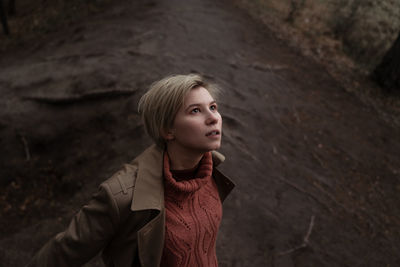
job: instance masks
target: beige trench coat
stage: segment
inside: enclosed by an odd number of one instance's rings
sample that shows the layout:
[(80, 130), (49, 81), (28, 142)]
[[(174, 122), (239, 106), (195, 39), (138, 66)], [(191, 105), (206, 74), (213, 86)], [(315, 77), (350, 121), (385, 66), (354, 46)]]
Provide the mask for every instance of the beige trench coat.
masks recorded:
[[(163, 151), (154, 145), (146, 150), (123, 169), (101, 184), (98, 191), (92, 198), (75, 216), (66, 230), (53, 238), (36, 254), (28, 266), (33, 267), (64, 267), (82, 266), (101, 251), (104, 262), (108, 267), (130, 267), (134, 266), (155, 267), (160, 265), (164, 242), (165, 221), (163, 175)], [(222, 202), (234, 187), (231, 181), (214, 167), (224, 161), (224, 156), (214, 150), (213, 155), (214, 170), (213, 174)]]

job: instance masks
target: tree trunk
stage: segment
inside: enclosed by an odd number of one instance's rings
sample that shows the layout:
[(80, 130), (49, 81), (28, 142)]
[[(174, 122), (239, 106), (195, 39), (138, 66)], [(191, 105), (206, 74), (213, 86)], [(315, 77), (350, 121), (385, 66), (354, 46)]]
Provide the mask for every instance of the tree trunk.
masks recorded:
[(377, 66), (372, 75), (373, 79), (386, 90), (393, 92), (395, 91), (400, 93), (400, 33), (392, 46), (388, 51), (383, 58), (382, 62)]
[(4, 33), (7, 35), (9, 35), (9, 30), (7, 20), (7, 18), (3, 3), (3, 0), (0, 0), (0, 17), (1, 23), (3, 27)]

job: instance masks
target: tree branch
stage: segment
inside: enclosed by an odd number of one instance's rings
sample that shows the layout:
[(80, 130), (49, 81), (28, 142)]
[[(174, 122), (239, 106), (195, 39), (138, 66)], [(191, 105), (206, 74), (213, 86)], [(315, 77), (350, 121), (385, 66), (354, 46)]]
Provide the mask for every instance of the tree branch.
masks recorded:
[(278, 256), (283, 256), (294, 252), (298, 250), (306, 247), (309, 246), (309, 239), (312, 232), (314, 226), (314, 222), (315, 216), (313, 215), (312, 214), (311, 219), (307, 233), (304, 237), (303, 242), (302, 244), (286, 251), (279, 253)]

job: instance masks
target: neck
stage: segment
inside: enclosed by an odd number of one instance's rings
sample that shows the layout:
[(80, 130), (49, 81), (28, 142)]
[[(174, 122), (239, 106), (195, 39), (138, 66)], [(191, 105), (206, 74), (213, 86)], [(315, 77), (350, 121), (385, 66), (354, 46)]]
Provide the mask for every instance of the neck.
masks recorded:
[(170, 169), (173, 170), (182, 170), (194, 168), (196, 166), (197, 166), (204, 154), (205, 153), (193, 151), (183, 151), (179, 150), (172, 146), (167, 146), (167, 151), (170, 161)]

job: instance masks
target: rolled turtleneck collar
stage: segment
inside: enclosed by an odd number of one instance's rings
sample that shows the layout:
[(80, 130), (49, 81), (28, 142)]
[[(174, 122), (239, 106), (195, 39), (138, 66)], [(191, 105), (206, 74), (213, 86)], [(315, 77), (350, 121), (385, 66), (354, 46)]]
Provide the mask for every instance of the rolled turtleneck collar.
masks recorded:
[(206, 152), (196, 167), (192, 169), (175, 171), (170, 169), (170, 163), (167, 151), (164, 154), (164, 172), (166, 192), (171, 190), (177, 194), (181, 194), (186, 195), (194, 193), (198, 190), (210, 180), (212, 173), (213, 167), (212, 156), (211, 152)]
[(197, 173), (198, 167), (199, 166), (198, 164), (194, 167), (189, 169), (179, 170), (170, 170), (171, 173), (173, 178), (178, 182), (185, 180), (189, 180), (195, 178)]

